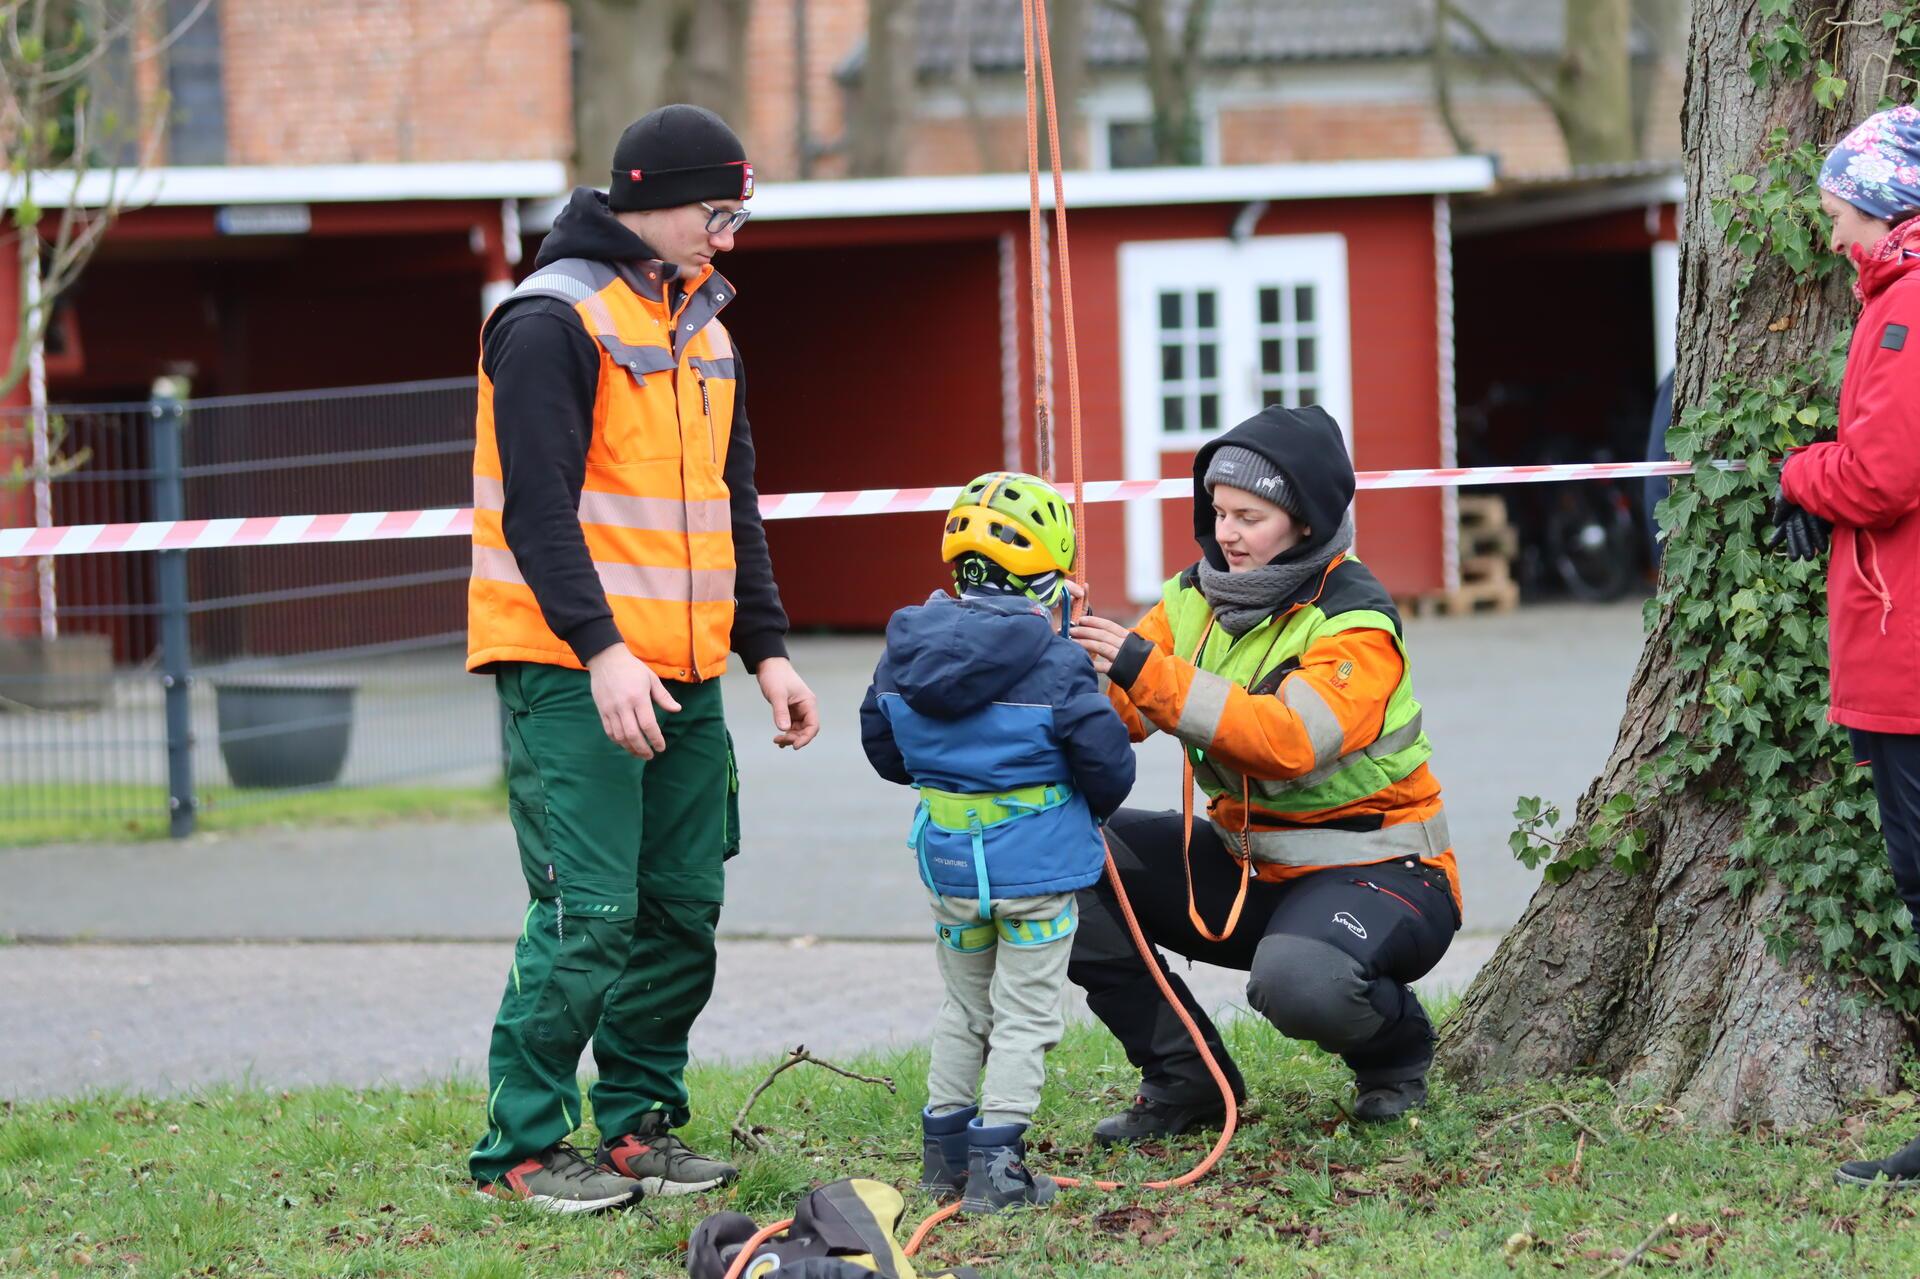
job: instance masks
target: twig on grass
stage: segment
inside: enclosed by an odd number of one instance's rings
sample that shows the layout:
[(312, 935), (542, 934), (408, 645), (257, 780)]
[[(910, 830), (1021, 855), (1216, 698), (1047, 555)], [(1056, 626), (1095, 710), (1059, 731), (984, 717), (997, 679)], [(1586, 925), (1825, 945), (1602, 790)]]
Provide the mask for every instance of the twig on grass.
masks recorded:
[(1607, 1144), (1605, 1136), (1591, 1126), (1567, 1105), (1559, 1102), (1549, 1102), (1512, 1115), (1496, 1123), (1490, 1131), (1505, 1127), (1537, 1115), (1548, 1113), (1558, 1114), (1581, 1130), (1584, 1135), (1590, 1136), (1601, 1145)]
[(1587, 1134), (1583, 1129), (1578, 1136), (1575, 1155), (1570, 1170), (1569, 1179), (1571, 1183), (1578, 1185), (1580, 1181)]
[(802, 1063), (812, 1064), (855, 1081), (884, 1086), (890, 1092), (898, 1092), (892, 1077), (875, 1077), (863, 1075), (814, 1056), (802, 1044), (796, 1046), (753, 1090), (734, 1118), (730, 1131), (731, 1140), (754, 1150), (765, 1150), (770, 1144), (747, 1123), (748, 1114), (755, 1103), (781, 1073)]
[(1654, 1227), (1640, 1243), (1626, 1256), (1617, 1262), (1609, 1273), (1620, 1273), (1636, 1265), (1656, 1243), (1678, 1223), (1680, 1214), (1675, 1212), (1670, 1214)]

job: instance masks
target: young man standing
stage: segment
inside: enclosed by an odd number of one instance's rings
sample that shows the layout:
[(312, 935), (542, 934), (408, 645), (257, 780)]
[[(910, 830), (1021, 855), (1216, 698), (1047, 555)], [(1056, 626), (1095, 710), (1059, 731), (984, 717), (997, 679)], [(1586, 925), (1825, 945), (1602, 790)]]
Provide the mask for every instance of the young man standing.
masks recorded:
[[(782, 747), (802, 748), (818, 731), (815, 698), (785, 656), (786, 624), (759, 515), (740, 358), (718, 318), (734, 290), (711, 266), (747, 219), (754, 177), (740, 141), (716, 114), (677, 104), (653, 111), (625, 130), (616, 148), (609, 193), (577, 188), (546, 239), (534, 271), (484, 324), (479, 384), (468, 669), (494, 675), (507, 720), (510, 812), (531, 897), (491, 1040), (486, 1133), (469, 1162), (480, 1188), (567, 1214), (621, 1207), (644, 1194), (696, 1193), (732, 1179), (733, 1167), (695, 1154), (669, 1131), (690, 1117), (683, 1078), (689, 1030), (711, 993), (726, 857), (738, 849), (737, 782), (718, 683), (731, 648), (757, 676)], [(589, 1039), (600, 1074), (590, 1096), (602, 1143), (590, 1160), (565, 1141), (583, 1118), (575, 1069)]]

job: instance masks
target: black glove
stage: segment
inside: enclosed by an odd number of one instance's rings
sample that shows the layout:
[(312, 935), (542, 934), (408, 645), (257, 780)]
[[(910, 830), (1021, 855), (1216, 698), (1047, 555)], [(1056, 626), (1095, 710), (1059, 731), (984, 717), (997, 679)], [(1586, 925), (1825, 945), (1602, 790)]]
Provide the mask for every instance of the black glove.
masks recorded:
[(1772, 525), (1763, 540), (1769, 548), (1781, 551), (1792, 561), (1813, 560), (1827, 553), (1830, 543), (1832, 523), (1806, 511), (1790, 500), (1781, 492), (1776, 497), (1770, 516)]

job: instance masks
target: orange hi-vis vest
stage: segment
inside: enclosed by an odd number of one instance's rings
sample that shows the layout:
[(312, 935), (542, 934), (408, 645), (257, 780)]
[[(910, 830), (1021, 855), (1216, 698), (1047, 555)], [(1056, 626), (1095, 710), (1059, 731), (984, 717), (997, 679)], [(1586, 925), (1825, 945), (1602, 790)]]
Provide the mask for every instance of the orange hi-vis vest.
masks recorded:
[[(578, 514), (587, 549), (627, 647), (663, 679), (686, 682), (715, 678), (725, 670), (734, 616), (735, 564), (729, 494), (724, 478), (737, 382), (732, 345), (716, 314), (733, 298), (733, 288), (710, 268), (691, 278), (678, 306), (670, 307), (657, 263), (629, 269), (587, 259), (560, 259), (536, 270), (509, 297), (546, 296), (568, 301), (599, 349), (600, 369)], [(469, 593), (468, 670), (503, 661), (526, 661), (582, 669), (582, 662), (546, 623), (503, 533), (504, 484), (493, 419), (493, 387), (483, 368), (479, 377), (474, 483), (473, 556)]]

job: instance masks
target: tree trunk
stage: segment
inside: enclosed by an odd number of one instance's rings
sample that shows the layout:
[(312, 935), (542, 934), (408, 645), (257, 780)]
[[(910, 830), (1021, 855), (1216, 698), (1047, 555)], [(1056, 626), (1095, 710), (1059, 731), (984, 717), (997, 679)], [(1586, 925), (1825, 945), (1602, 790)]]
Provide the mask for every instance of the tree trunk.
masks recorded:
[(689, 102), (712, 110), (743, 133), (747, 115), (747, 33), (753, 0), (697, 0), (681, 10), (681, 26), (676, 35), (676, 54), (667, 79), (667, 101)]
[(614, 147), (625, 128), (644, 113), (670, 100), (665, 95), (668, 70), (673, 53), (670, 35), (676, 0), (569, 0), (573, 27), (574, 175), (576, 182), (603, 188), (608, 183)]
[(1213, 0), (1187, 0), (1177, 27), (1170, 22), (1175, 6), (1168, 0), (1137, 0), (1125, 9), (1135, 19), (1145, 47), (1147, 77), (1153, 112), (1153, 130), (1157, 162), (1166, 165), (1196, 165), (1205, 161), (1195, 92)]
[[(1785, 917), (1780, 886), (1769, 878), (1743, 895), (1728, 890), (1729, 850), (1745, 820), (1738, 779), (1719, 767), (1640, 807), (1647, 844), (1644, 868), (1630, 876), (1603, 865), (1543, 886), (1472, 986), (1444, 1037), (1440, 1061), (1455, 1081), (1469, 1088), (1574, 1072), (1595, 1073), (1713, 1124), (1802, 1126), (1831, 1118), (1854, 1096), (1891, 1089), (1908, 1035), (1900, 1019), (1862, 987), (1825, 969), (1816, 946), (1796, 945), (1783, 961), (1769, 951), (1762, 929), (1784, 923), (1804, 941), (1805, 921)], [(1766, 136), (1775, 127), (1823, 146), (1848, 122), (1872, 110), (1889, 49), (1879, 22), (1819, 27), (1855, 96), (1832, 115), (1815, 107), (1811, 76), (1779, 78), (1757, 89), (1748, 73), (1750, 40), (1765, 21), (1754, 5), (1695, 1), (1682, 131), (1688, 168), (1676, 406), (1702, 405), (1714, 380), (1727, 375), (1752, 383), (1823, 351), (1855, 318), (1844, 269), (1815, 286), (1797, 286), (1776, 259), (1763, 258), (1743, 296), (1736, 282), (1749, 263), (1723, 244), (1712, 215), (1712, 198), (1727, 195), (1729, 173), (1763, 173)], [(1608, 797), (1634, 793), (1637, 771), (1662, 748), (1671, 709), (1699, 691), (1706, 674), (1683, 671), (1675, 653), (1680, 620), (1670, 607), (1656, 621), (1632, 681), (1616, 747), (1582, 802), (1577, 827), (1591, 823)], [(1865, 0), (1844, 0), (1824, 12), (1838, 22), (1876, 17)], [(1684, 714), (1680, 732), (1696, 727), (1705, 710), (1698, 705)], [(1805, 2), (1795, 16), (1812, 25)]]
[(714, 110), (739, 131), (746, 125), (746, 34), (752, 0), (570, 0), (575, 56), (574, 73), (575, 180), (598, 187), (607, 185), (613, 148), (627, 126), (652, 109), (672, 102), (690, 102)]
[[(1565, 45), (1558, 75), (1555, 111), (1573, 166), (1632, 162), (1637, 153), (1633, 125), (1631, 65), (1628, 40), (1630, 0), (1565, 0)], [(1706, 0), (1701, 0), (1702, 7), (1713, 8)]]
[[(1086, 81), (1085, 38), (1089, 0), (1047, 0), (1052, 66), (1062, 154), (1061, 168), (1069, 170), (1081, 167), (1085, 160), (1080, 103)], [(1041, 131), (1041, 164), (1048, 165), (1051, 150), (1044, 126)]]
[(914, 115), (917, 79), (913, 0), (869, 0), (867, 49), (849, 131), (849, 172), (856, 177), (894, 176), (903, 172), (907, 144)]

